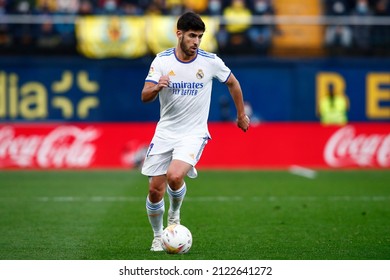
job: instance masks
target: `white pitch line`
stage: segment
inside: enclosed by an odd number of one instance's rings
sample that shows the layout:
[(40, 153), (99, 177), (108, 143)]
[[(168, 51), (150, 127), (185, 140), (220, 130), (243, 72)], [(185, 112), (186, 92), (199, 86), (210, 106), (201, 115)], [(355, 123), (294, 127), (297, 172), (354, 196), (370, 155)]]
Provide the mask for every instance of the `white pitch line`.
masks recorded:
[[(308, 202), (317, 201), (324, 201), (338, 202), (336, 201), (345, 202), (377, 202), (390, 201), (390, 196), (327, 196), (323, 197), (319, 196), (255, 196), (248, 199), (240, 196), (217, 196), (213, 197), (186, 197), (184, 201), (193, 202), (227, 202), (248, 201), (257, 202), (266, 201), (270, 202), (287, 201), (304, 201)], [(40, 202), (92, 202), (96, 203), (113, 202), (143, 202), (147, 198), (143, 197), (107, 196), (109, 197), (101, 196), (86, 197), (64, 196), (58, 196), (56, 197), (37, 197), (36, 200)], [(0, 200), (6, 200), (4, 198)]]

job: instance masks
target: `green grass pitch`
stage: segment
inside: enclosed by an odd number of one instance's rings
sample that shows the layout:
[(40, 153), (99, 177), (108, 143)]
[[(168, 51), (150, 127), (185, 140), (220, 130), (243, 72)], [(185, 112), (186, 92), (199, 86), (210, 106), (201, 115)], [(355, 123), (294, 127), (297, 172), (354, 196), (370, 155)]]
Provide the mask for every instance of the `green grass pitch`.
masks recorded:
[(320, 170), (314, 179), (297, 176), (286, 171), (211, 171), (201, 170), (197, 179), (187, 179), (188, 190), (182, 209), (182, 223), (190, 229), (193, 235), (193, 246), (187, 255), (169, 255), (162, 252), (149, 252), (152, 234), (145, 211), (145, 200), (147, 192), (147, 179), (137, 171), (4, 171), (0, 172), (0, 260), (155, 260), (160, 259), (173, 260), (345, 260), (390, 260), (390, 170), (354, 170), (346, 171)]

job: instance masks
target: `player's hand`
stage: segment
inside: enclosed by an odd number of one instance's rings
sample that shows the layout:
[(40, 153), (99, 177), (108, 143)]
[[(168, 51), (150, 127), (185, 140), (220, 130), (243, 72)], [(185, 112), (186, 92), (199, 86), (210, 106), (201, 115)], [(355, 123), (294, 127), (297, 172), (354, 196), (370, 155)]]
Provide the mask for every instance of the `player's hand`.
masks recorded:
[(246, 115), (244, 115), (237, 118), (237, 126), (242, 130), (245, 132), (249, 129), (250, 121), (249, 117)]
[(161, 76), (157, 85), (156, 84), (158, 91), (159, 91), (164, 88), (168, 87), (169, 83), (170, 80), (168, 75), (164, 75), (162, 76)]

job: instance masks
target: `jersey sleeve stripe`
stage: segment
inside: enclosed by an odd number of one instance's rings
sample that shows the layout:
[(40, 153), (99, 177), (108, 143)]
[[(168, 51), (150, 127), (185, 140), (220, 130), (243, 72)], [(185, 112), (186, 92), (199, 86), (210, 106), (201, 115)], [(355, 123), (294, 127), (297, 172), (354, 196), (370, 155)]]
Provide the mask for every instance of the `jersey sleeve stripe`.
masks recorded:
[(226, 83), (231, 75), (232, 72), (230, 70), (230, 72), (226, 79), (223, 83)]
[(211, 59), (215, 59), (215, 54), (207, 52), (203, 50), (199, 49), (198, 52), (198, 54), (204, 57), (211, 58)]
[(174, 52), (174, 48), (173, 48), (166, 50), (158, 54), (159, 57), (168, 56), (172, 55)]
[(156, 84), (157, 84), (159, 83), (153, 80), (147, 80), (149, 79), (145, 80), (145, 82), (150, 82)]

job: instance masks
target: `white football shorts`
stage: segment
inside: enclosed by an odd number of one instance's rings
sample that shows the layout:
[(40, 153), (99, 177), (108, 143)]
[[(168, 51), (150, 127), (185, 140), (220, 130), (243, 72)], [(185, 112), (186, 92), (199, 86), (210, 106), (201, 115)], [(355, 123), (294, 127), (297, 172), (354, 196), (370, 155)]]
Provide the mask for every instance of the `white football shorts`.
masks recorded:
[(197, 173), (195, 166), (199, 160), (206, 145), (210, 139), (207, 135), (204, 137), (200, 137), (184, 138), (173, 141), (164, 140), (154, 137), (150, 145), (145, 158), (141, 172), (143, 175), (150, 176), (157, 176), (166, 174), (170, 164), (173, 159), (183, 161), (190, 164), (193, 168), (187, 173), (188, 178), (197, 178)]

